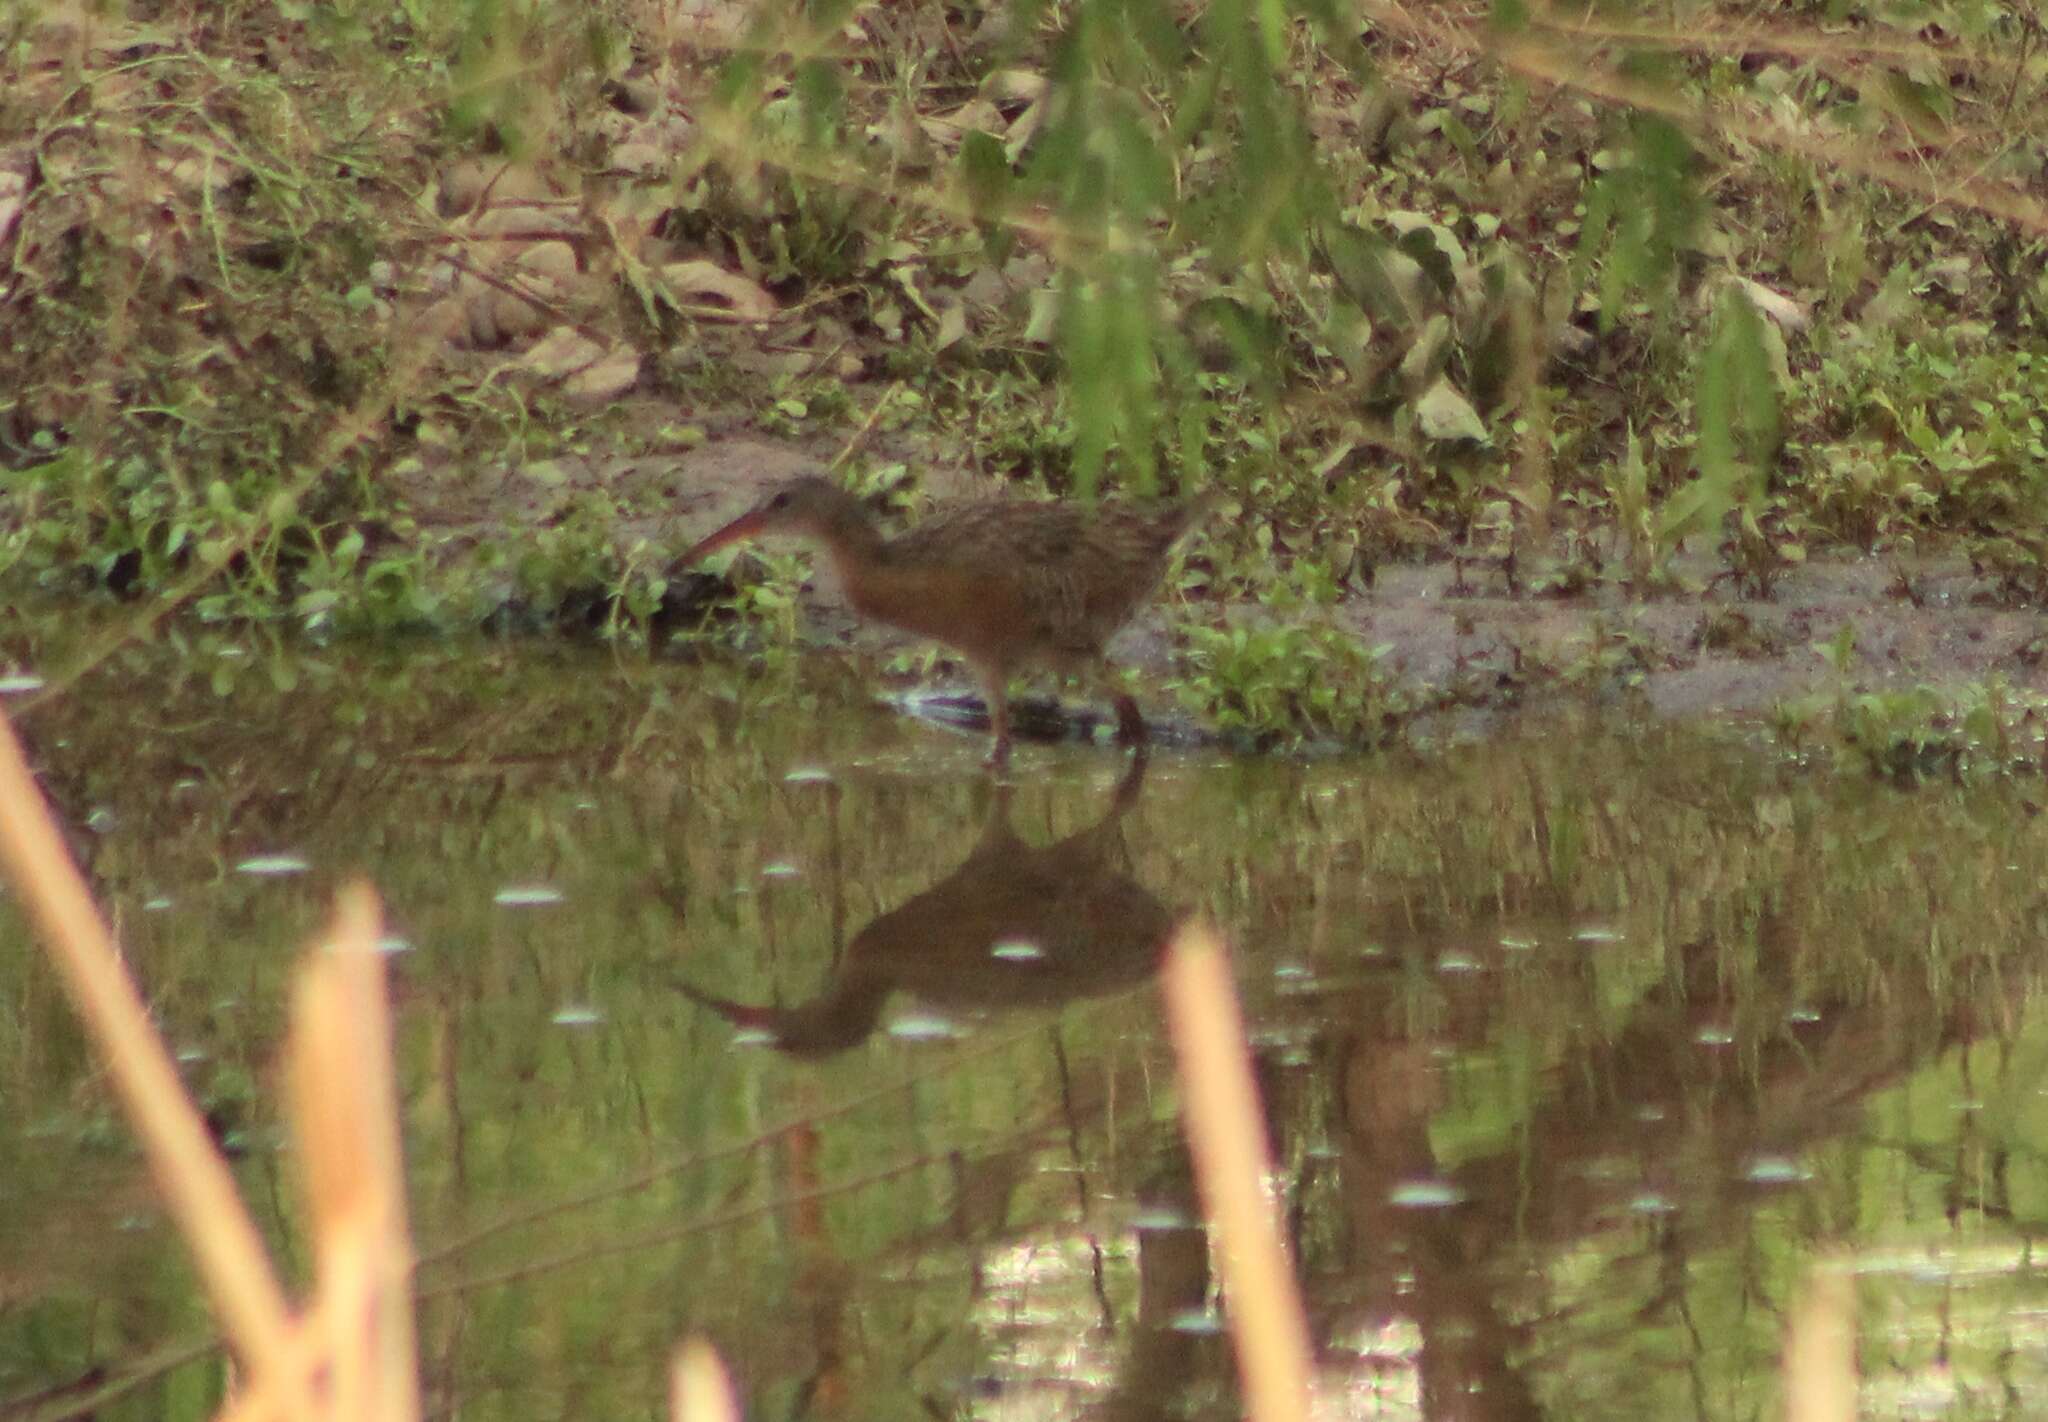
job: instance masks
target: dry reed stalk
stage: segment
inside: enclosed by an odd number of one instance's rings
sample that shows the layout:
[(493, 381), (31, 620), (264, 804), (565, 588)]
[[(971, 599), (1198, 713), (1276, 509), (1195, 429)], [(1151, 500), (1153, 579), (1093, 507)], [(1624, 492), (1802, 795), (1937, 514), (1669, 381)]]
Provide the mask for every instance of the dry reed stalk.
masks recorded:
[(1823, 1258), (1812, 1267), (1788, 1318), (1782, 1373), (1783, 1415), (1787, 1422), (1855, 1422), (1858, 1393), (1856, 1360), (1854, 1275), (1843, 1260)]
[(405, 1422), (419, 1415), (411, 1289), (412, 1268), (390, 1023), (377, 899), (366, 883), (344, 889), (327, 945), (300, 969), (294, 993), (289, 1062), (290, 1112), (305, 1174), (331, 1384), (326, 1415), (340, 1422)]
[(1272, 1169), (1238, 1001), (1222, 942), (1208, 925), (1191, 921), (1179, 930), (1167, 952), (1161, 982), (1184, 1095), (1183, 1116), (1201, 1194), (1218, 1235), (1228, 1314), (1248, 1416), (1255, 1422), (1303, 1422), (1313, 1406), (1312, 1356), (1306, 1319), (1274, 1204), (1265, 1187)]
[[(403, 1166), (383, 957), (377, 950), (381, 915), (370, 887), (356, 883), (342, 891), (333, 928), (296, 975), (287, 1063), (288, 1106), (308, 1200), (316, 1279), (316, 1292), (270, 1378), (248, 1388), (216, 1422), (270, 1422), (279, 1418), (321, 1422), (412, 1422), (420, 1416), (412, 1309), (412, 1256), (406, 1219)], [(276, 1390), (279, 1379), (301, 1388), (316, 1375), (320, 1380), (317, 1408), (297, 1405)]]
[(192, 1247), (231, 1344), (253, 1381), (271, 1381), (298, 1414), (311, 1408), (304, 1375), (291, 1368), (272, 1378), (294, 1349), (292, 1322), (284, 1293), (271, 1268), (259, 1232), (240, 1201), (231, 1173), (193, 1105), (76, 867), (27, 763), (11, 722), (0, 714), (0, 856), (40, 932), (144, 1148), (167, 1206)]
[[(266, 1378), (258, 1379), (231, 1395), (212, 1422), (276, 1422), (281, 1418), (291, 1422), (324, 1422), (325, 1411), (314, 1403), (309, 1380), (321, 1375), (326, 1363), (326, 1338), (330, 1330), (325, 1317), (332, 1307), (328, 1301), (316, 1298), (300, 1313), (285, 1351), (268, 1358), (271, 1370)], [(278, 1380), (288, 1380), (291, 1386), (300, 1389), (300, 1401), (289, 1404), (278, 1397)]]
[(730, 1377), (712, 1345), (701, 1336), (692, 1336), (676, 1350), (671, 1367), (670, 1422), (740, 1422), (741, 1413)]

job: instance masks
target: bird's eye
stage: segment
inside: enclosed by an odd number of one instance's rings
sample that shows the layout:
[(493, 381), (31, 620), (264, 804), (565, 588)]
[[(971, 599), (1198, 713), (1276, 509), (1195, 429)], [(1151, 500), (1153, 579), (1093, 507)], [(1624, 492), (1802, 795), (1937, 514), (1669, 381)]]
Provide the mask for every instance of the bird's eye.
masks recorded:
[(772, 497), (768, 506), (771, 510), (779, 510), (787, 508), (791, 501), (791, 494), (785, 489)]

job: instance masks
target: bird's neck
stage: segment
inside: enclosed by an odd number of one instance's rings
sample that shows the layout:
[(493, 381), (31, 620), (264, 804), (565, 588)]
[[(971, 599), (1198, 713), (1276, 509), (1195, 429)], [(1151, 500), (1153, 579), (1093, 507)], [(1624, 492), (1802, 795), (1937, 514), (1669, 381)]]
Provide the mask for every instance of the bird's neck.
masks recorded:
[(843, 576), (851, 578), (861, 570), (873, 567), (886, 558), (886, 540), (861, 508), (849, 501), (846, 506), (835, 510), (829, 520), (816, 531), (816, 536)]

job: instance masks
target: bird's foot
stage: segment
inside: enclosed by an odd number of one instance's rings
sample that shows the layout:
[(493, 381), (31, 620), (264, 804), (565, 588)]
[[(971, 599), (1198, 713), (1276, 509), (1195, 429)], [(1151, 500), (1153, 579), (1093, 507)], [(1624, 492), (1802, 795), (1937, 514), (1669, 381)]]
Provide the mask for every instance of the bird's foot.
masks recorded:
[(983, 762), (984, 768), (994, 773), (1004, 773), (1010, 768), (1010, 741), (1006, 735), (994, 740)]

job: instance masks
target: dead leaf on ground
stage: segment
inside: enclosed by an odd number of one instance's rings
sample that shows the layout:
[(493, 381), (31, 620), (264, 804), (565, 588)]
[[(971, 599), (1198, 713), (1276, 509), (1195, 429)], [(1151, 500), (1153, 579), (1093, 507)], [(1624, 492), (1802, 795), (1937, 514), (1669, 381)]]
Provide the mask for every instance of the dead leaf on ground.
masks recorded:
[(1049, 92), (1049, 83), (1045, 75), (1033, 71), (1011, 68), (996, 71), (988, 75), (979, 88), (983, 97), (999, 103), (1010, 102), (1035, 103)]
[(1471, 404), (1446, 377), (1441, 377), (1416, 400), (1414, 408), (1419, 428), (1426, 438), (1436, 441), (1469, 440), (1485, 444), (1489, 437), (1485, 424)]
[[(781, 309), (771, 293), (745, 276), (724, 270), (706, 259), (666, 263), (659, 271), (671, 299), (700, 317), (746, 322), (760, 322), (772, 319)], [(709, 310), (703, 305), (706, 301), (714, 304)]]
[(520, 368), (559, 383), (562, 395), (580, 404), (601, 404), (614, 400), (632, 388), (639, 378), (641, 356), (627, 345), (606, 345), (569, 326), (557, 326), (516, 362)]
[(963, 338), (968, 332), (965, 303), (954, 301), (945, 304), (941, 311), (938, 328), (932, 347), (934, 352), (943, 351)]
[(488, 265), (466, 263), (458, 272), (455, 291), (465, 306), (468, 343), (483, 350), (540, 333), (558, 319), (557, 314), (586, 283), (572, 247), (563, 242), (540, 242), (523, 246), (511, 260)]
[(1747, 278), (1737, 277), (1733, 279), (1742, 293), (1759, 312), (1774, 322), (1784, 331), (1794, 333), (1803, 331), (1809, 323), (1808, 309), (1797, 300)]
[(526, 164), (509, 162), (503, 159), (464, 158), (449, 162), (441, 169), (437, 208), (446, 215), (469, 214), (480, 208), (551, 208), (565, 204), (573, 208), (576, 194), (570, 181)]
[(680, 158), (694, 140), (697, 129), (687, 116), (665, 114), (629, 120), (609, 145), (609, 165), (613, 170), (646, 175), (661, 173)]
[(27, 144), (0, 151), (0, 245), (10, 238), (24, 207), (34, 163), (33, 155)]
[(636, 385), (640, 374), (642, 359), (639, 353), (623, 345), (613, 347), (595, 362), (570, 377), (562, 387), (563, 396), (583, 406), (607, 404), (619, 398)]
[(950, 150), (957, 147), (967, 132), (994, 132), (1003, 125), (1002, 116), (994, 104), (985, 99), (975, 98), (954, 109), (941, 113), (920, 117), (919, 122), (924, 131), (933, 141)]
[(670, 7), (669, 23), (674, 26), (677, 38), (686, 42), (691, 39), (718, 48), (730, 46), (743, 38), (751, 19), (751, 8), (735, 0), (679, 0)]

